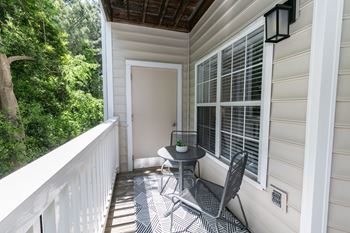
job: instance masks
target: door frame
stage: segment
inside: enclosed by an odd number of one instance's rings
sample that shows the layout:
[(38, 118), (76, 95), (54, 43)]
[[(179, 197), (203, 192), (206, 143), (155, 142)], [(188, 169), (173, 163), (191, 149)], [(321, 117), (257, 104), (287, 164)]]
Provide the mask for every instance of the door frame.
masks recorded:
[(156, 62), (135, 60), (126, 60), (126, 93), (127, 127), (127, 139), (128, 161), (128, 171), (133, 171), (134, 164), (133, 159), (133, 132), (132, 115), (132, 99), (131, 70), (132, 66), (154, 68), (175, 69), (177, 72), (177, 80), (176, 91), (177, 95), (176, 102), (176, 114), (177, 112), (176, 120), (177, 130), (182, 130), (182, 64)]

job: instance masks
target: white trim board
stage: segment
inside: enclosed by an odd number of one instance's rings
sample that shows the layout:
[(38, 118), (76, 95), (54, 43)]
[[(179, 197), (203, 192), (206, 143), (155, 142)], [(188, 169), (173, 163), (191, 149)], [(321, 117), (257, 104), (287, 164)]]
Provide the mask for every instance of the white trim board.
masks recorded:
[(327, 233), (328, 216), (329, 196), (333, 144), (334, 124), (338, 71), (342, 24), (342, 17), (344, 0), (335, 1), (333, 0), (325, 0), (321, 1), (314, 1), (310, 64), (308, 91), (307, 114), (305, 143), (304, 170), (301, 213), (300, 226), (300, 233)]
[(128, 171), (132, 171), (134, 167), (133, 156), (133, 147), (132, 124), (132, 99), (131, 76), (131, 66), (148, 67), (156, 68), (173, 69), (177, 69), (177, 102), (176, 106), (177, 110), (177, 130), (182, 130), (182, 65), (180, 64), (166, 63), (145, 61), (133, 60), (126, 60), (126, 88), (127, 122), (127, 137), (128, 159)]

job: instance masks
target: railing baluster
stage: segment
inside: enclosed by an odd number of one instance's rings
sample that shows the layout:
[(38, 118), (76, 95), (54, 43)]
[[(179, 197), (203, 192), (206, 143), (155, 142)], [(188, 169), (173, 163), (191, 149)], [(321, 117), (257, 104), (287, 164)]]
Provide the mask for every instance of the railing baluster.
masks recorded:
[(71, 233), (80, 232), (81, 232), (81, 216), (82, 212), (81, 203), (80, 196), (81, 198), (81, 187), (80, 176), (76, 176), (72, 183), (72, 200), (71, 204), (72, 208), (72, 220), (73, 222), (72, 227), (70, 230)]
[(97, 232), (98, 227), (97, 226), (97, 214), (96, 199), (96, 179), (95, 181), (96, 169), (95, 158), (97, 151), (96, 153), (96, 148), (94, 148), (93, 151), (91, 158), (91, 200), (92, 208), (91, 206), (92, 212), (92, 223), (91, 221), (93, 231), (94, 233)]
[(88, 217), (87, 222), (88, 228), (88, 232), (93, 232), (93, 225), (92, 227), (93, 219), (93, 211), (92, 194), (92, 190), (93, 192), (92, 185), (92, 177), (91, 179), (92, 173), (92, 165), (91, 156), (90, 156), (91, 152), (90, 153), (88, 156), (91, 158), (89, 158), (87, 170), (87, 209)]
[(53, 201), (47, 208), (44, 212), (42, 217), (43, 223), (43, 229), (44, 233), (53, 233), (57, 232), (56, 226), (55, 201)]
[(104, 215), (104, 204), (103, 187), (103, 182), (104, 178), (103, 167), (102, 155), (103, 151), (103, 147), (100, 143), (99, 150), (99, 155), (98, 162), (99, 160), (100, 177), (99, 191), (100, 193), (100, 200), (101, 216), (102, 220), (104, 218), (103, 213)]
[(69, 209), (69, 190), (68, 186), (65, 186), (60, 193), (58, 197), (55, 201), (55, 211), (57, 227), (57, 232), (60, 233), (65, 233), (69, 232), (69, 214), (70, 216)]
[(120, 141), (119, 133), (120, 131), (119, 126), (119, 122), (118, 122), (115, 127), (116, 129), (115, 133), (114, 133), (116, 138), (115, 141), (115, 152), (116, 162), (117, 172), (120, 172), (120, 143), (119, 139)]
[(88, 215), (87, 196), (87, 185), (86, 170), (84, 167), (83, 170), (81, 173), (80, 179), (80, 183), (81, 191), (80, 189), (81, 203), (81, 218), (82, 228), (82, 232), (88, 232), (88, 226), (87, 221)]
[(108, 145), (108, 139), (105, 143), (106, 153), (106, 158), (107, 164), (106, 162), (107, 166), (106, 168), (107, 172), (107, 201), (109, 197), (110, 186), (111, 184), (110, 174), (111, 176), (110, 171), (110, 157)]
[(93, 214), (93, 220), (94, 218), (93, 224), (94, 228), (94, 232), (97, 232), (99, 219), (98, 218), (98, 207), (97, 194), (97, 190), (96, 190), (98, 186), (96, 178), (97, 169), (96, 160), (96, 156), (98, 152), (96, 148), (94, 148), (94, 151), (92, 159), (93, 170), (92, 171), (92, 191)]
[(27, 233), (41, 233), (40, 219), (39, 217), (34, 221), (33, 225), (29, 228), (30, 229), (25, 232)]
[(100, 144), (102, 143), (98, 143), (98, 144), (96, 147), (95, 163), (96, 169), (95, 173), (96, 187), (96, 209), (97, 223), (98, 229), (100, 229), (102, 221), (102, 216), (101, 211), (102, 213), (101, 202), (101, 189), (100, 191), (101, 185), (101, 180), (102, 178), (100, 173), (101, 171), (99, 158), (100, 152)]
[(103, 152), (102, 156), (103, 164), (103, 176), (106, 178), (103, 181), (103, 206), (106, 206), (107, 200), (108, 181), (107, 161), (106, 160), (106, 146), (107, 145), (103, 144)]

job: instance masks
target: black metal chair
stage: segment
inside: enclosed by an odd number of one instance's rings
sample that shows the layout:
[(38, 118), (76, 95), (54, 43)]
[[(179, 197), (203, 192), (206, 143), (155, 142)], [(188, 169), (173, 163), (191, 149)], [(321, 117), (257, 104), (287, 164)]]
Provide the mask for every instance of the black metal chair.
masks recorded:
[[(171, 132), (170, 141), (170, 145), (176, 145), (177, 140), (181, 140), (184, 144), (197, 147), (198, 146), (197, 141), (197, 132), (195, 131), (179, 131), (175, 130)], [(174, 173), (170, 172), (170, 169), (178, 169), (180, 165), (176, 162), (167, 160), (162, 164), (161, 169), (162, 175), (161, 180), (161, 184), (160, 193), (162, 194), (171, 177), (176, 176), (178, 176)], [(198, 161), (193, 161), (195, 162), (188, 162), (184, 163), (184, 176), (185, 178), (190, 176), (194, 177), (195, 172), (197, 164), (198, 166), (198, 177), (200, 177), (200, 166)], [(168, 178), (164, 185), (163, 184), (163, 180), (164, 176), (168, 176)], [(165, 170), (166, 169), (169, 171), (165, 172)], [(177, 182), (176, 185), (175, 190), (177, 186)]]
[[(216, 231), (219, 233), (218, 221), (221, 220), (232, 224), (236, 227), (243, 229), (248, 228), (248, 224), (242, 204), (238, 194), (242, 181), (248, 157), (248, 152), (242, 151), (232, 157), (226, 178), (224, 187), (202, 179), (197, 179), (194, 187), (190, 189), (186, 189), (179, 195), (172, 196), (173, 205), (171, 211), (171, 224), (170, 231), (172, 231), (173, 219), (173, 212), (181, 205), (187, 206), (199, 214), (204, 214), (217, 220), (216, 223)], [(237, 197), (245, 221), (245, 225), (243, 228), (235, 223), (224, 218), (222, 214), (230, 200)], [(210, 192), (211, 198), (215, 198), (217, 200), (213, 201), (208, 197), (208, 192)]]

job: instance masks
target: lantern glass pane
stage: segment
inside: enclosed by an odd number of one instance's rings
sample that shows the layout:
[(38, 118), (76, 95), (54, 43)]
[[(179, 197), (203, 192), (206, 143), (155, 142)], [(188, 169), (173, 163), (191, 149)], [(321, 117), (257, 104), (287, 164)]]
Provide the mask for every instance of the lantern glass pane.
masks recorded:
[(266, 22), (266, 34), (267, 38), (270, 38), (275, 36), (277, 32), (277, 22), (276, 11), (274, 11), (267, 15)]
[(289, 31), (289, 10), (287, 9), (279, 9), (279, 34), (282, 35), (288, 35)]

